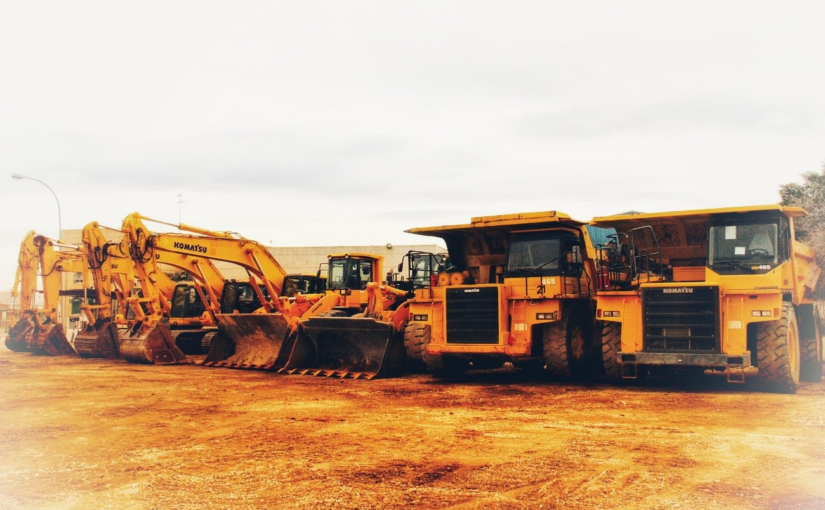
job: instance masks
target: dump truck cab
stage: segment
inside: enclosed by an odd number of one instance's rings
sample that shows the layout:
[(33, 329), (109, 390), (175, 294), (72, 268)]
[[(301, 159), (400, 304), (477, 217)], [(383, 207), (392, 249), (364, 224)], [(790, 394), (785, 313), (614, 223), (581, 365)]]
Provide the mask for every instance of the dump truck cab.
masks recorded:
[(730, 382), (742, 382), (751, 377), (769, 389), (794, 392), (800, 378), (818, 380), (821, 376), (822, 347), (811, 296), (820, 273), (812, 249), (795, 240), (793, 219), (807, 214), (801, 208), (768, 205), (646, 214), (628, 214), (593, 218), (592, 225), (616, 228), (616, 235), (597, 249), (598, 270), (597, 317), (603, 328), (603, 363), (606, 374), (616, 378), (637, 378), (654, 368), (724, 374)]
[(543, 369), (555, 376), (582, 375), (591, 368), (596, 346), (593, 336), (595, 281), (594, 251), (586, 225), (560, 212), (549, 211), (473, 218), (469, 224), (410, 229), (410, 233), (439, 237), (447, 244), (451, 267), (413, 290), (405, 339), (408, 353), (419, 350), (429, 372), (442, 376), (458, 376), (467, 368), (497, 368), (509, 361), (516, 366), (537, 371)]

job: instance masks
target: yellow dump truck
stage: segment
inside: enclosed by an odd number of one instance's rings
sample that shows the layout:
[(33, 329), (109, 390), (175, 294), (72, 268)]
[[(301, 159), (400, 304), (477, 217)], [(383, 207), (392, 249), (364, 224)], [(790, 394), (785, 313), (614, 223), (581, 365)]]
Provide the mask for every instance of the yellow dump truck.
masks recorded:
[(457, 377), (469, 368), (484, 369), (501, 367), (505, 362), (536, 372), (544, 370), (551, 375), (564, 377), (589, 374), (598, 358), (599, 346), (594, 334), (595, 277), (594, 252), (586, 224), (555, 211), (471, 218), (470, 224), (410, 229), (410, 233), (438, 237), (444, 240), (448, 249), (451, 268), (433, 278), (425, 279), (413, 288), (414, 296), (409, 301), (409, 318), (405, 333), (408, 354), (419, 349), (429, 373), (443, 377)]
[(666, 371), (709, 372), (725, 375), (730, 382), (743, 382), (751, 378), (761, 387), (775, 391), (795, 392), (800, 380), (819, 381), (822, 373), (822, 342), (811, 296), (820, 274), (812, 249), (794, 239), (794, 219), (807, 214), (801, 208), (776, 205), (640, 214), (627, 214), (593, 218), (592, 225), (617, 230), (609, 241), (597, 247), (598, 277), (597, 318), (602, 324), (603, 367), (607, 375), (616, 378), (639, 378), (654, 370)]

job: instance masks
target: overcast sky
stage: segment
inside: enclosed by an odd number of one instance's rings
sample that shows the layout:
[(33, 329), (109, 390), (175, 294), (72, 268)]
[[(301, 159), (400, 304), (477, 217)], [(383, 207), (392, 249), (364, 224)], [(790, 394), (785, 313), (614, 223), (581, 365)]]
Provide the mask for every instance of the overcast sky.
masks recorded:
[(29, 230), (56, 238), (59, 218), (54, 198), (41, 183), (10, 179), (13, 172), (45, 181), (59, 196), (63, 229), (76, 229), (93, 220), (116, 228), (131, 211), (164, 220), (235, 232), (277, 246), (433, 243), (432, 239), (403, 233), (408, 228), (468, 222), (471, 216), (557, 209), (582, 220), (632, 209), (649, 212), (778, 202), (778, 187), (822, 168), (825, 158), (825, 6), (822, 2), (694, 1), (513, 2), (210, 1), (64, 2), (6, 2), (0, 13), (0, 183), (0, 289), (11, 289), (20, 242)]

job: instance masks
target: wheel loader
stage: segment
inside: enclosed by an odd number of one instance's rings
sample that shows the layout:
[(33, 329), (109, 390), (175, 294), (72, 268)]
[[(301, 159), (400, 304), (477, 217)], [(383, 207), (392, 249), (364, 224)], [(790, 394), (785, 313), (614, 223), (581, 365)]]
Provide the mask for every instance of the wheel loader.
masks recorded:
[(642, 214), (626, 214), (593, 218), (592, 225), (617, 229), (616, 235), (597, 250), (598, 273), (597, 316), (602, 328), (602, 355), (604, 372), (614, 379), (638, 379), (652, 372), (668, 375), (673, 373), (718, 374), (735, 384), (752, 381), (755, 386), (772, 391), (795, 393), (800, 380), (819, 381), (822, 376), (822, 340), (812, 298), (820, 275), (813, 250), (795, 239), (794, 220), (807, 214), (802, 208), (777, 205), (763, 205)]
[(326, 295), (297, 319), (297, 332), (289, 336), (276, 363), (280, 373), (369, 379), (387, 376), (401, 371), (406, 363), (403, 342), (403, 326), (406, 322), (406, 292), (381, 283), (383, 260), (381, 256), (361, 253), (329, 254)]
[(474, 217), (469, 224), (414, 228), (409, 233), (442, 238), (447, 245), (451, 267), (414, 289), (414, 296), (409, 299), (409, 320), (405, 330), (407, 351), (413, 361), (419, 356), (430, 373), (441, 378), (458, 378), (468, 369), (495, 369), (508, 362), (519, 368), (536, 374), (557, 377), (581, 377), (590, 375), (597, 368), (595, 364), (598, 341), (593, 329), (595, 297), (595, 253), (586, 224), (558, 211)]
[[(21, 244), (18, 262), (20, 293), (20, 318), (9, 330), (5, 345), (11, 350), (47, 355), (64, 355), (75, 354), (75, 350), (66, 337), (63, 327), (58, 321), (57, 307), (61, 289), (61, 274), (65, 272), (74, 272), (85, 273), (85, 266), (81, 253), (74, 250), (66, 251), (55, 251), (55, 241), (30, 231)], [(38, 270), (42, 280), (44, 308), (38, 310), (35, 305)]]

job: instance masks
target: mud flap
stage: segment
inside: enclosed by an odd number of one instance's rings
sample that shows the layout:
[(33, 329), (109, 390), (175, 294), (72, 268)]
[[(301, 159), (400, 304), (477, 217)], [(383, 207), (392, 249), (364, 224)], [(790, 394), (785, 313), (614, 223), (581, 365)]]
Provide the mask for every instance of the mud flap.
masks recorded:
[(5, 344), (8, 349), (17, 352), (26, 352), (26, 337), (31, 334), (34, 328), (34, 323), (24, 319), (22, 319), (17, 322), (9, 329), (7, 338), (5, 340)]
[(289, 325), (282, 314), (274, 313), (270, 314), (216, 314), (219, 332), (212, 340), (209, 353), (203, 364), (209, 366), (266, 370), (274, 370), (285, 338), (289, 330)]
[(124, 332), (119, 339), (119, 349), (122, 357), (132, 363), (167, 364), (177, 364), (189, 362), (186, 357), (175, 344), (169, 327), (168, 320), (161, 320), (153, 326), (140, 321)]
[(81, 357), (88, 358), (99, 358), (116, 359), (120, 357), (118, 346), (118, 334), (116, 326), (110, 319), (102, 319), (86, 326), (75, 338), (75, 349)]
[(288, 362), (280, 372), (332, 377), (370, 379), (395, 375), (402, 371), (406, 360), (402, 334), (395, 331), (389, 323), (369, 318), (329, 317), (314, 317), (301, 323)]
[(48, 323), (32, 329), (26, 336), (26, 350), (34, 354), (55, 356), (60, 355), (69, 355), (76, 354), (75, 350), (69, 342), (60, 324)]

